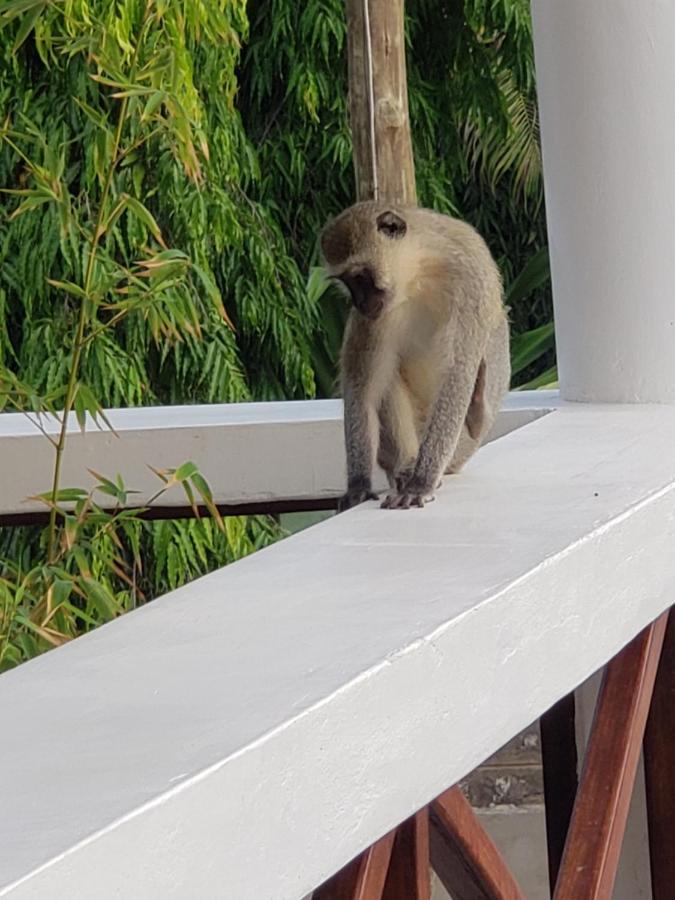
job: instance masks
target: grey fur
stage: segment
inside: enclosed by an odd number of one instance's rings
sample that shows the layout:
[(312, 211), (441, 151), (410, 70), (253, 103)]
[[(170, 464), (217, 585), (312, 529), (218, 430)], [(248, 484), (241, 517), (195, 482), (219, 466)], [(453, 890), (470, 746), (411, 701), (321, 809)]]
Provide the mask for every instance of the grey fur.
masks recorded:
[(387, 508), (422, 506), (431, 499), (444, 474), (458, 472), (487, 436), (510, 380), (508, 325), (499, 272), (482, 238), (468, 224), (418, 207), (396, 208), (371, 202), (352, 206), (325, 227), (321, 240), (327, 270), (348, 288), (354, 305), (347, 324), (341, 358), (341, 381), (344, 400), (348, 482), (341, 509), (374, 497), (371, 474), (376, 460), (387, 474), (391, 490), (382, 505)]

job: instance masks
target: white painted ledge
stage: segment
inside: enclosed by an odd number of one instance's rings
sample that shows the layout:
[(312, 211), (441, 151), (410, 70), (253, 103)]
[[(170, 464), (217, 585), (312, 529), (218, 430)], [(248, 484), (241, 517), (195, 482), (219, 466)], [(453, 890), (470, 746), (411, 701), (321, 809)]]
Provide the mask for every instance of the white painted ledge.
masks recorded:
[[(88, 488), (95, 482), (87, 469), (94, 469), (109, 478), (121, 474), (127, 487), (139, 491), (129, 502), (141, 507), (161, 484), (149, 468), (174, 468), (188, 460), (194, 461), (210, 483), (217, 504), (240, 505), (273, 501), (331, 499), (343, 493), (345, 479), (341, 400), (278, 403), (248, 403), (111, 410), (106, 412), (117, 434), (88, 421), (85, 433), (81, 433), (73, 415), (69, 423), (68, 449), (64, 458), (62, 485)], [(0, 515), (19, 515), (45, 511), (44, 504), (27, 498), (50, 489), (54, 450), (48, 440), (24, 414), (0, 414)], [(535, 391), (511, 394), (493, 432), (496, 437), (531, 420), (556, 405), (556, 393)], [(160, 498), (163, 507), (186, 506), (186, 497), (178, 487)], [(56, 435), (59, 426), (54, 418), (41, 420), (48, 432)], [(101, 493), (96, 499), (104, 506), (115, 502)]]
[(109, 900), (120, 897), (165, 900), (220, 896), (241, 900), (297, 900), (375, 839), (454, 782), (598, 668), (675, 599), (675, 409), (666, 407), (601, 407), (566, 405), (484, 448), (462, 474), (449, 479), (436, 502), (422, 511), (383, 511), (371, 503), (332, 519), (211, 575), (0, 678), (0, 896), (20, 900)]

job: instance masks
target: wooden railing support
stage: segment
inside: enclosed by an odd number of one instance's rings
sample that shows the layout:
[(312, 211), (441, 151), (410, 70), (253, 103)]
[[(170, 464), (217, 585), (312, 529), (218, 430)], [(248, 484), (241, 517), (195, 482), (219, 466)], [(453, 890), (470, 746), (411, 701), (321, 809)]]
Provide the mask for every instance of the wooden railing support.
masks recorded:
[(608, 664), (603, 678), (577, 796), (553, 900), (609, 900), (612, 894), (640, 752), (668, 617), (667, 612), (644, 630)]
[(312, 900), (381, 900), (388, 873), (396, 831), (396, 829), (385, 836), (352, 861), (328, 881), (314, 891)]
[(481, 824), (459, 787), (455, 786), (436, 799), (431, 806), (431, 862), (435, 872), (454, 900), (525, 900), (525, 896), (519, 887), (496, 846)]
[(575, 696), (573, 692), (560, 700), (540, 718), (540, 728), (548, 860), (549, 880), (551, 893), (555, 887), (578, 787), (578, 762), (575, 727)]
[[(555, 807), (548, 815), (551, 878), (555, 880), (554, 900), (607, 900), (611, 899), (644, 734), (654, 900), (669, 900), (675, 880), (675, 858), (671, 852), (675, 815), (675, 629), (675, 618), (665, 612), (608, 663), (603, 677), (578, 790), (571, 810), (575, 757), (569, 744), (574, 735), (573, 694), (551, 709), (542, 728), (544, 744), (549, 746), (548, 797)], [(526, 900), (499, 851), (478, 820), (459, 787), (454, 786), (358, 857), (314, 893), (315, 900), (429, 900), (429, 864), (454, 900)], [(557, 757), (550, 752), (556, 737), (565, 745)], [(556, 762), (563, 784), (555, 786)]]
[(429, 808), (424, 808), (384, 837), (337, 873), (314, 892), (312, 900), (430, 900), (429, 854)]
[(670, 612), (644, 739), (644, 761), (653, 900), (670, 900), (675, 886), (675, 854), (672, 849), (675, 832), (675, 613)]
[(429, 845), (429, 813), (427, 807), (402, 824), (397, 830), (388, 874), (381, 900), (430, 900)]
[(442, 794), (428, 807), (419, 812), (347, 865), (315, 892), (313, 900), (430, 900), (430, 865), (454, 900), (526, 900), (494, 843), (482, 826), (459, 788), (455, 786)]

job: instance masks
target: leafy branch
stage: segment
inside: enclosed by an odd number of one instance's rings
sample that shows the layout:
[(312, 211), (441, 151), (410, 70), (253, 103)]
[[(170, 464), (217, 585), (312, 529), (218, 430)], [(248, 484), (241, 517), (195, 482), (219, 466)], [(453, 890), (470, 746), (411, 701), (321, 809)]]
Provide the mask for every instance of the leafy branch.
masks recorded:
[[(180, 4), (151, 1), (90, 6), (10, 0), (0, 9), (0, 26), (16, 28), (11, 52), (15, 62), (33, 33), (39, 56), (67, 72), (80, 62), (93, 93), (71, 99), (82, 115), (83, 134), (73, 141), (17, 107), (1, 128), (0, 169), (6, 177), (7, 221), (13, 228), (56, 220), (59, 256), (53, 255), (37, 291), (51, 291), (65, 315), (55, 371), (47, 390), (14, 373), (9, 363), (21, 362), (10, 346), (9, 361), (0, 358), (0, 406), (24, 411), (55, 449), (51, 489), (34, 497), (48, 508), (49, 526), (37, 536), (35, 550), (0, 556), (0, 669), (62, 642), (146, 599), (140, 540), (172, 532), (154, 563), (168, 566), (166, 577), (171, 583), (204, 569), (216, 553), (224, 559), (251, 552), (251, 528), (245, 520), (223, 522), (208, 484), (192, 461), (157, 473), (162, 485), (147, 503), (152, 507), (170, 489), (181, 486), (198, 522), (151, 525), (141, 518), (146, 509), (127, 509), (131, 494), (118, 475), (114, 480), (92, 470), (96, 483), (92, 489), (61, 486), (71, 412), (84, 430), (88, 415), (110, 427), (95, 388), (86, 381), (92, 360), (108, 349), (121, 328), (147, 327), (157, 347), (202, 340), (206, 324), (232, 334), (233, 328), (214, 275), (204, 260), (169, 245), (148, 203), (137, 174), (141, 155), (160, 148), (179, 163), (185, 176), (200, 192), (210, 152), (202, 130), (200, 100), (187, 78), (171, 64), (185, 28)], [(232, 38), (231, 26), (218, 8), (205, 7), (192, 13), (189, 27), (221, 40)], [(83, 156), (92, 160), (92, 176), (84, 190), (76, 189), (72, 177)], [(279, 531), (255, 519), (258, 536), (271, 541)], [(97, 500), (98, 493), (114, 499), (112, 510)], [(56, 432), (43, 422), (46, 415), (59, 420)], [(199, 519), (200, 506), (207, 509), (211, 518)]]

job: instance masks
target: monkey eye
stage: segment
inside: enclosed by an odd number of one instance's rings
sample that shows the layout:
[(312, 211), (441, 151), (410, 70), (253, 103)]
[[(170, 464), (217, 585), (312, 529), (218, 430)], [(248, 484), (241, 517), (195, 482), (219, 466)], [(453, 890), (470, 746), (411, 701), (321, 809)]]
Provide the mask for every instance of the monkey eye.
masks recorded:
[(390, 211), (386, 211), (378, 216), (376, 221), (377, 229), (387, 237), (391, 239), (400, 239), (406, 234), (407, 228), (407, 224), (401, 217)]

